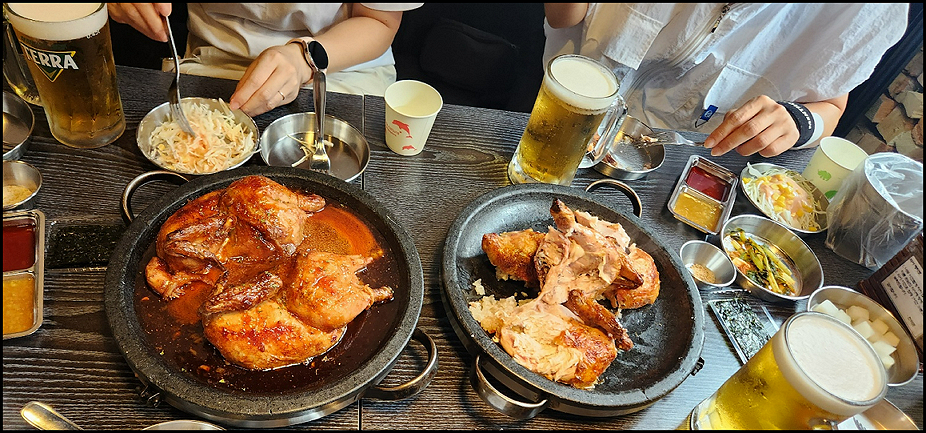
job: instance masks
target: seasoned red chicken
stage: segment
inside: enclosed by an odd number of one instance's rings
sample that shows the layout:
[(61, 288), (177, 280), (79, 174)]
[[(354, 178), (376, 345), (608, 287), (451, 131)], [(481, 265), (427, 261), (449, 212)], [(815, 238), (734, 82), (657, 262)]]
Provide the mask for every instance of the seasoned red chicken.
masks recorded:
[(391, 300), (394, 293), (390, 287), (372, 288), (359, 280), (356, 274), (372, 261), (372, 258), (355, 255), (341, 255), (318, 251), (308, 251), (297, 256), (292, 280), (284, 290), (283, 296), (286, 307), (308, 325), (327, 331), (333, 330), (344, 326), (375, 303)]
[[(345, 255), (313, 250), (311, 243), (304, 243), (305, 236), (317, 236), (320, 228), (309, 223), (313, 214), (327, 205), (322, 197), (291, 190), (263, 176), (248, 176), (232, 183), (227, 188), (209, 193), (190, 202), (168, 218), (158, 233), (155, 257), (146, 265), (146, 278), (151, 287), (167, 300), (183, 296), (185, 287), (195, 287), (200, 294), (194, 299), (204, 327), (204, 336), (232, 363), (251, 369), (270, 369), (304, 362), (329, 350), (343, 335), (347, 324), (375, 303), (392, 299), (392, 289), (387, 287), (374, 289), (363, 283), (357, 276), (375, 257)], [(365, 248), (377, 257), (382, 256), (382, 250), (375, 245)], [(202, 283), (212, 292), (203, 292)]]

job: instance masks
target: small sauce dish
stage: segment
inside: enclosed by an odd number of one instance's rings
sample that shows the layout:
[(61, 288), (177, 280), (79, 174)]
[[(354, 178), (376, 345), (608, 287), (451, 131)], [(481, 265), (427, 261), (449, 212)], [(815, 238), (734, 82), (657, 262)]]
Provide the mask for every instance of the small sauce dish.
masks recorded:
[(680, 250), (680, 256), (683, 263), (692, 275), (699, 289), (704, 290), (729, 286), (736, 280), (736, 270), (732, 262), (722, 250), (710, 243), (693, 239), (683, 244)]

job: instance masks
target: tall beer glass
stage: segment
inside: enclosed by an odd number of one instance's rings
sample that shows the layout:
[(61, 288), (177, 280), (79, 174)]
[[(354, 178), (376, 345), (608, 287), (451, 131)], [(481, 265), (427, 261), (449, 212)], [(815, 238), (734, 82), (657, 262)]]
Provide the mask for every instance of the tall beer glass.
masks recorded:
[[(561, 55), (550, 60), (546, 66), (543, 82), (524, 132), (508, 168), (508, 175), (512, 183), (539, 182), (566, 185), (571, 184), (580, 163), (588, 150), (588, 144), (612, 105), (618, 97), (619, 81), (607, 67), (587, 57), (576, 55)], [(600, 145), (607, 145), (606, 140), (599, 140)]]
[(104, 146), (118, 139), (125, 130), (125, 120), (117, 85), (106, 3), (64, 3), (54, 4), (32, 3), (4, 3), (5, 11), (18, 37), (45, 110), (51, 132), (56, 139), (66, 145), (79, 148), (94, 148)]
[(816, 312), (803, 312), (790, 317), (770, 340), (712, 395), (695, 407), (691, 414), (691, 429), (736, 429), (740, 430), (833, 428), (837, 424), (873, 406), (883, 398), (887, 389), (887, 374), (874, 349), (856, 332), (849, 326), (832, 317)]

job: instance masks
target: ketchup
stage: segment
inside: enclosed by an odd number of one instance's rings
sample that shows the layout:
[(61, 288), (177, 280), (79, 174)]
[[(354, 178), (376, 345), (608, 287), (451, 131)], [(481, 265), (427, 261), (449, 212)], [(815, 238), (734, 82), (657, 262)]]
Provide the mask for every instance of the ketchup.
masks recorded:
[(35, 262), (36, 255), (35, 234), (35, 223), (31, 221), (23, 221), (3, 225), (3, 271), (5, 272), (30, 268)]
[(718, 177), (695, 165), (696, 166), (692, 166), (686, 179), (686, 183), (691, 187), (721, 202), (726, 199), (729, 189), (729, 184)]

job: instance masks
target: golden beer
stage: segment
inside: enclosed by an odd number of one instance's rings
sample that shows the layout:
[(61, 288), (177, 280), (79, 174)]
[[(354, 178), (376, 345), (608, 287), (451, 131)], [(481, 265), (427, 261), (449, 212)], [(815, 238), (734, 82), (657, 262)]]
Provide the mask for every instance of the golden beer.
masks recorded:
[(695, 407), (691, 414), (691, 429), (735, 429), (739, 430), (831, 428), (840, 422), (866, 410), (884, 397), (887, 387), (887, 375), (876, 353), (864, 339), (848, 326), (831, 317), (816, 312), (804, 312), (791, 317), (771, 339), (711, 396)]
[(45, 110), (51, 133), (60, 143), (79, 148), (94, 148), (104, 146), (118, 139), (125, 130), (125, 121), (117, 84), (106, 5), (102, 3), (82, 4), (72, 3), (51, 4), (31, 3), (10, 3), (3, 6), (18, 37)]
[(570, 185), (582, 159), (586, 153), (588, 144), (617, 95), (619, 84), (617, 79), (609, 69), (589, 58), (576, 55), (564, 55), (551, 59), (546, 68), (543, 82), (524, 132), (508, 168), (509, 179), (514, 183), (539, 182), (566, 185)]

